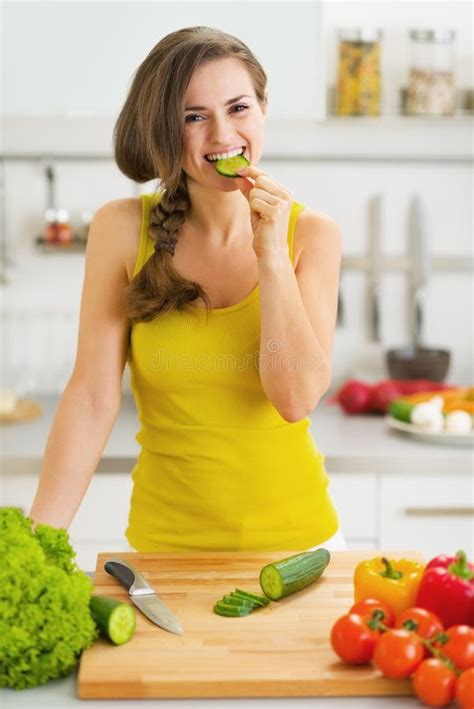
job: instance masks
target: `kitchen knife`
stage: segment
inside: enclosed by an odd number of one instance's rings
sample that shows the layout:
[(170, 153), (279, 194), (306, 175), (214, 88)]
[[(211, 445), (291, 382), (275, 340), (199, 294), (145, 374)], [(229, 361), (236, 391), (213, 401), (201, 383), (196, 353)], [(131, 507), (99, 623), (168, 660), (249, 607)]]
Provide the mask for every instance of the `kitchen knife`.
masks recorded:
[(136, 605), (141, 612), (153, 622), (162, 628), (168, 631), (176, 634), (183, 635), (184, 631), (181, 624), (174, 615), (159, 598), (155, 591), (147, 582), (141, 573), (136, 569), (132, 565), (120, 558), (113, 558), (105, 562), (104, 567), (105, 571), (115, 578), (128, 590), (131, 601)]
[(376, 194), (369, 202), (368, 246), (368, 254), (369, 260), (368, 269), (368, 289), (369, 311), (370, 336), (373, 342), (380, 342), (380, 321), (379, 282), (382, 265), (381, 262), (381, 210), (382, 194)]
[(422, 299), (421, 291), (426, 285), (429, 279), (429, 261), (427, 237), (421, 204), (418, 195), (414, 195), (411, 202), (410, 209), (409, 232), (409, 252), (411, 264), (409, 305), (410, 309), (412, 328), (412, 340), (415, 347), (420, 347), (423, 322)]

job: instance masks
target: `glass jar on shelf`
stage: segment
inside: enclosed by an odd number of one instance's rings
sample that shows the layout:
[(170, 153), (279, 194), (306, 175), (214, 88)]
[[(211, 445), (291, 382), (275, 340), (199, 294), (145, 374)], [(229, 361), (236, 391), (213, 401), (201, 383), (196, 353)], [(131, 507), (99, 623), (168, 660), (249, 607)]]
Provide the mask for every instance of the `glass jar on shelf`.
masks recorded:
[(455, 108), (454, 49), (455, 38), (456, 34), (454, 30), (428, 30), (413, 29), (409, 33), (411, 49), (411, 59), (406, 97), (405, 113), (412, 115), (453, 115)]
[(338, 30), (339, 49), (335, 103), (335, 113), (340, 116), (359, 115), (368, 115), (379, 116), (381, 111), (381, 69), (380, 65), (382, 30), (370, 28), (359, 28), (357, 29), (342, 29)]

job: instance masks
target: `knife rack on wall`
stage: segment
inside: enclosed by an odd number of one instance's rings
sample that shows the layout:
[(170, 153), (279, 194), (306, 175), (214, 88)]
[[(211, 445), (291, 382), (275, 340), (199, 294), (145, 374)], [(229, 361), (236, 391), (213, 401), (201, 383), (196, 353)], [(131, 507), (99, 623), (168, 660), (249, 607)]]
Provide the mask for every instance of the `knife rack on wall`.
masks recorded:
[[(409, 315), (412, 338), (417, 343), (421, 338), (422, 316), (418, 290), (422, 287), (415, 263), (419, 254), (416, 253), (418, 247), (413, 237), (417, 218), (421, 219), (421, 202), (418, 194), (413, 194), (410, 201), (408, 226), (410, 230), (407, 253), (383, 255), (382, 250), (381, 216), (382, 195), (378, 193), (370, 197), (368, 204), (368, 228), (367, 249), (365, 254), (347, 254), (342, 256), (341, 269), (341, 280), (344, 272), (356, 271), (365, 273), (369, 298), (368, 318), (370, 340), (380, 342), (380, 308), (379, 295), (380, 283), (383, 273), (406, 273), (410, 307)], [(425, 277), (430, 273), (472, 273), (474, 269), (474, 259), (473, 255), (429, 255), (425, 232), (423, 236), (424, 263)], [(339, 305), (345, 314), (343, 294), (340, 287), (338, 297), (338, 316), (336, 324), (339, 328), (345, 324), (345, 319), (339, 315)]]

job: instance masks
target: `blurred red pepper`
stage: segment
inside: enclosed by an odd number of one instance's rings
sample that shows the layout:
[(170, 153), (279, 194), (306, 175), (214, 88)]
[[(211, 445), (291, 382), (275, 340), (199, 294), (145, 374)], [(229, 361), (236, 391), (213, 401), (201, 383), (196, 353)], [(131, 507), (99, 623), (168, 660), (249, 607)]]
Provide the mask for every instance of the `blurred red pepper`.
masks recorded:
[(434, 391), (440, 391), (451, 388), (456, 388), (452, 386), (438, 382), (422, 379), (414, 379), (412, 380), (394, 380), (398, 386), (403, 396), (419, 393)]
[(474, 565), (468, 562), (464, 551), (458, 551), (455, 557), (440, 555), (431, 560), (425, 568), (418, 590), (415, 605), (436, 613), (443, 623), (445, 628), (460, 624), (474, 625)]

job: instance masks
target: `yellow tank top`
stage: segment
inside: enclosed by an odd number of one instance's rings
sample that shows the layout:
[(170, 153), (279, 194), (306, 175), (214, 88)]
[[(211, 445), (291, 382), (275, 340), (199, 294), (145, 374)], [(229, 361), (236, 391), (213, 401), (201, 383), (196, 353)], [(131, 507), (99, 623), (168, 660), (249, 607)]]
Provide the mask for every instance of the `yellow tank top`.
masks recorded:
[[(142, 447), (132, 474), (133, 488), (126, 538), (137, 551), (250, 550), (302, 550), (323, 542), (338, 529), (338, 517), (329, 494), (323, 454), (318, 450), (309, 430), (311, 420), (307, 417), (293, 424), (285, 420), (264, 392), (259, 375), (260, 313), (258, 286), (240, 302), (228, 307), (212, 309), (207, 320), (205, 307), (193, 306), (192, 314), (173, 311), (160, 315), (151, 322), (141, 322), (132, 326), (128, 359), (131, 375), (131, 384), (141, 428), (135, 439)], [(142, 227), (135, 276), (153, 253), (153, 240), (147, 235), (150, 207), (159, 194), (142, 195)], [(294, 202), (290, 214), (288, 233), (289, 254), (293, 262), (293, 237), (296, 220), (304, 205)]]

